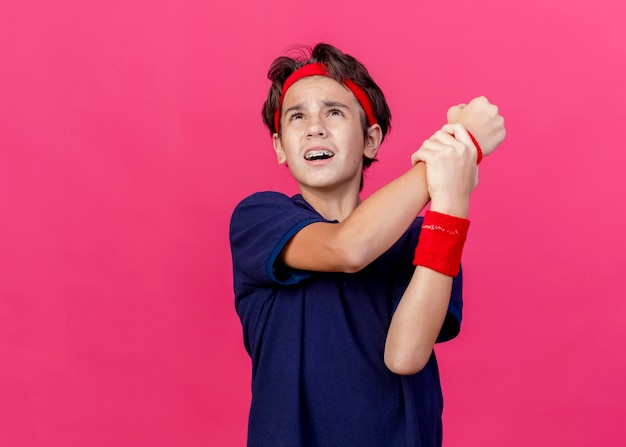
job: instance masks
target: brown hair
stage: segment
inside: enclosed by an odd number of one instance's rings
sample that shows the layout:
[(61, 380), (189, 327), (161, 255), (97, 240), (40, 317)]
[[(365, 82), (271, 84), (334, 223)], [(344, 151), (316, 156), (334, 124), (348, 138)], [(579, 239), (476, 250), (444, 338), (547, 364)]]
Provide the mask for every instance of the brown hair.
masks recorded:
[[(287, 78), (295, 71), (301, 67), (310, 63), (320, 62), (326, 65), (331, 78), (342, 83), (348, 78), (364, 90), (370, 99), (374, 114), (381, 128), (383, 140), (390, 129), (391, 114), (383, 93), (371, 77), (363, 64), (353, 57), (342, 52), (334, 46), (323, 43), (319, 43), (312, 49), (306, 46), (295, 47), (291, 52), (292, 56), (281, 56), (275, 59), (268, 70), (268, 78), (272, 83), (262, 110), (263, 121), (272, 136), (276, 131), (274, 121), (275, 112), (278, 107), (283, 85)], [(368, 123), (365, 114), (361, 109), (361, 119), (364, 135), (367, 135)], [(364, 169), (372, 164), (374, 159), (365, 158), (363, 162)]]

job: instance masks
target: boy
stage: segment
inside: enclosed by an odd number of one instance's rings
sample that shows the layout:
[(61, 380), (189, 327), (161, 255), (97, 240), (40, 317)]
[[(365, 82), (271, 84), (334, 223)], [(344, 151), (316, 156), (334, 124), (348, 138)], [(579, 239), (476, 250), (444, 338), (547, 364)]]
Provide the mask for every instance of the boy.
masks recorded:
[[(483, 98), (449, 109), (448, 116), (450, 122), (428, 139), (412, 157), (415, 166), (361, 203), (362, 171), (372, 163), (389, 127), (390, 113), (383, 94), (360, 62), (329, 45), (317, 44), (308, 59), (281, 57), (274, 61), (268, 75), (272, 83), (262, 116), (270, 131), (279, 164), (287, 164), (301, 192), (292, 198), (273, 192), (257, 193), (243, 200), (234, 211), (231, 223), (231, 243), (237, 311), (243, 326), (245, 346), (252, 359), (252, 401), (249, 421), (248, 446), (290, 446), (441, 446), (442, 397), (433, 343), (454, 338), (460, 329), (462, 301), (461, 296), (460, 256), (468, 225), (469, 197), (476, 184), (479, 146), (486, 156), (504, 139), (504, 123), (496, 108)], [(416, 217), (430, 199), (431, 207), (424, 220)]]

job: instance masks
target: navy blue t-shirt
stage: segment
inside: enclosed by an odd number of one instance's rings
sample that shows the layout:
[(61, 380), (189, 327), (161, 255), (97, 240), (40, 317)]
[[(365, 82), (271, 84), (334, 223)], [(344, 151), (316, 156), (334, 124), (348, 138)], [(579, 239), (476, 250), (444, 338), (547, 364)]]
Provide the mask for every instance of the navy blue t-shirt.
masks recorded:
[[(249, 419), (248, 446), (270, 447), (331, 446), (351, 447), (440, 446), (441, 442), (442, 397), (436, 360), (433, 353), (424, 370), (412, 376), (400, 376), (388, 371), (383, 360), (385, 340), (393, 311), (408, 284), (414, 269), (412, 261), (421, 225), (421, 218), (417, 219), (395, 245), (364, 269), (356, 273), (325, 273), (296, 270), (282, 265), (278, 258), (285, 245), (300, 229), (314, 222), (327, 222), (299, 194), (291, 198), (279, 193), (263, 191), (244, 199), (234, 211), (231, 222), (231, 241), (236, 309), (242, 323), (245, 347), (252, 359), (252, 401)], [(454, 281), (449, 311), (438, 341), (450, 340), (459, 333), (462, 306), (460, 274)]]

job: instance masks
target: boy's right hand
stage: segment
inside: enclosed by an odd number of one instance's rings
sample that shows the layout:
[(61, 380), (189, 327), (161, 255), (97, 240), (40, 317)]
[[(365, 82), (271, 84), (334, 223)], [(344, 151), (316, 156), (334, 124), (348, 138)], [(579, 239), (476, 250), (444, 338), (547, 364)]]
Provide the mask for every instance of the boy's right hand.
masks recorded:
[(470, 196), (477, 183), (477, 153), (471, 140), (464, 126), (459, 124), (446, 124), (422, 144), (419, 150), (412, 155), (412, 163), (425, 162), (426, 166), (426, 175), (428, 191), (431, 199), (431, 210), (446, 214), (466, 218), (468, 213)]
[(480, 145), (484, 156), (486, 156), (495, 150), (504, 139), (506, 135), (506, 131), (504, 123), (504, 119), (499, 113), (497, 106), (489, 102), (487, 98), (483, 96), (472, 99), (469, 104), (461, 104), (451, 107), (447, 113), (448, 124), (462, 124), (476, 139)]

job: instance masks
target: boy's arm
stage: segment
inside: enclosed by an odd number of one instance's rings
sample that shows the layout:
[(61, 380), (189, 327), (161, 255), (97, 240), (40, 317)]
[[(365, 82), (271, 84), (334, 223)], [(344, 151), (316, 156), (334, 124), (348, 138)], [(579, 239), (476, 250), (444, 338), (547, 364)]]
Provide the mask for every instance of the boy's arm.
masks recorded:
[(391, 247), (401, 236), (414, 220), (421, 209), (428, 203), (429, 197), (425, 176), (426, 167), (424, 163), (418, 163), (407, 172), (375, 192), (365, 200), (344, 220), (338, 223), (313, 223), (300, 230), (286, 245), (282, 253), (282, 260), (286, 265), (303, 270), (318, 271), (337, 271), (349, 273), (359, 271)]
[[(398, 374), (406, 375), (418, 373), (426, 364), (431, 356), (434, 345), (443, 325), (449, 306), (453, 277), (423, 266), (418, 265), (408, 285), (392, 318), (385, 345), (385, 362), (389, 369)], [(468, 136), (463, 129), (448, 125), (443, 128), (446, 133), (438, 132), (416, 153), (417, 159), (427, 163), (428, 187), (432, 197), (431, 210), (441, 213), (465, 219), (468, 215), (471, 192), (476, 185), (476, 171), (475, 160), (465, 151), (457, 152), (458, 156), (453, 155), (456, 140), (467, 141)]]
[(386, 340), (384, 358), (385, 363), (392, 372), (402, 375), (410, 375), (421, 371), (428, 361), (447, 314), (452, 287), (452, 277), (443, 274), (422, 266), (417, 266), (410, 282), (393, 316)]
[[(391, 247), (403, 234), (430, 199), (426, 179), (425, 163), (418, 163), (404, 174), (377, 191), (360, 204), (345, 220), (337, 224), (325, 223), (315, 223), (307, 226), (298, 232), (288, 243), (281, 254), (282, 261), (288, 266), (302, 270), (319, 271), (352, 272), (359, 271)], [(496, 106), (481, 97), (470, 102), (467, 106), (463, 105), (455, 106), (448, 111), (448, 118), (464, 125), (472, 132), (481, 146), (484, 155), (491, 153), (504, 137), (504, 124)], [(467, 139), (469, 148), (473, 148), (471, 141)]]

